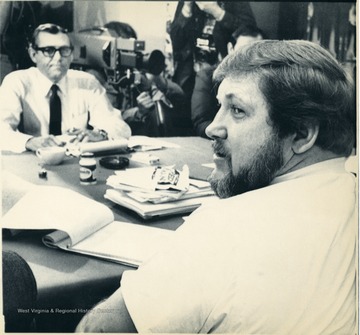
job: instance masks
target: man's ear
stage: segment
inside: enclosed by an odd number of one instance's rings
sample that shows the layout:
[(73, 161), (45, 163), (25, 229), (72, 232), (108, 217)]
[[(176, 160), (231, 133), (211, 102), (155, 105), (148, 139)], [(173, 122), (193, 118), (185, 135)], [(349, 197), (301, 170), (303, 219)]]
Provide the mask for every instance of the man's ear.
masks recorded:
[(228, 54), (231, 54), (234, 50), (233, 44), (230, 42), (227, 43), (227, 48)]
[(313, 147), (315, 143), (318, 136), (319, 130), (319, 125), (317, 124), (305, 124), (301, 127), (300, 127), (295, 135), (293, 135), (292, 145), (292, 149), (295, 154), (300, 154), (304, 153)]
[(31, 47), (33, 46), (29, 46), (28, 51), (28, 53), (32, 61), (32, 62), (36, 64), (37, 62), (35, 57), (36, 51)]

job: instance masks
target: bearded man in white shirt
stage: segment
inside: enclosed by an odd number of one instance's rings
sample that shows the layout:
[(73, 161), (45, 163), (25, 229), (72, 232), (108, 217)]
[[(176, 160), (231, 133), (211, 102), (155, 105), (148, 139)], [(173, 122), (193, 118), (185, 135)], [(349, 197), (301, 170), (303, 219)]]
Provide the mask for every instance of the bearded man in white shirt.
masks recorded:
[[(39, 147), (64, 145), (56, 135), (66, 134), (77, 135), (77, 141), (90, 141), (95, 142), (113, 138), (129, 137), (132, 133), (129, 127), (123, 120), (120, 111), (112, 107), (106, 95), (106, 91), (93, 76), (82, 71), (68, 70), (73, 59), (72, 54), (73, 47), (66, 30), (59, 26), (49, 23), (38, 26), (35, 30), (28, 51), (31, 59), (37, 66), (24, 70), (14, 71), (5, 77), (0, 88), (0, 124), (3, 140), (3, 148), (20, 152), (26, 150), (36, 151)], [(54, 96), (56, 100), (54, 109), (58, 111), (56, 116), (52, 116), (51, 101)]]
[(84, 332), (202, 333), (281, 334), (356, 334), (357, 201), (355, 176), (345, 170), (345, 160), (353, 150), (355, 117), (352, 85), (345, 72), (330, 54), (318, 45), (305, 41), (267, 41), (250, 43), (224, 59), (214, 73), (214, 80), (220, 84), (217, 93), (220, 109), (206, 131), (213, 142), (215, 168), (209, 179), (220, 199), (197, 209), (175, 233), (173, 239), (164, 244), (159, 252), (147, 260), (136, 270), (123, 272), (119, 289), (82, 319), (77, 330)]

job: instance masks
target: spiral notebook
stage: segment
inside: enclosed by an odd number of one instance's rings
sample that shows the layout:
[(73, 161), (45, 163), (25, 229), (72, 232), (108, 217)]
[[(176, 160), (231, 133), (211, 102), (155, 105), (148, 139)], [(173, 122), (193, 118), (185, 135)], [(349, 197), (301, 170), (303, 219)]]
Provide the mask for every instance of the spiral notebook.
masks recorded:
[(55, 186), (36, 186), (28, 191), (1, 219), (2, 228), (14, 230), (54, 230), (43, 237), (43, 242), (46, 246), (76, 253), (84, 254), (136, 267), (157, 252), (159, 247), (169, 242), (174, 232), (169, 230), (124, 222), (115, 221), (112, 211), (106, 206), (69, 189)]

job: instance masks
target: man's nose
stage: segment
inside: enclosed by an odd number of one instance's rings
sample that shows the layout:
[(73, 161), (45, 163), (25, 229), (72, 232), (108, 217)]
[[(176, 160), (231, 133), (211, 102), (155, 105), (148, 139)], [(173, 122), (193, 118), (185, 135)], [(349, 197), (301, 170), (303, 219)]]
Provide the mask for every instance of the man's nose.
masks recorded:
[(55, 60), (60, 59), (62, 58), (62, 57), (60, 53), (60, 50), (55, 50), (55, 52), (52, 58), (53, 59), (57, 59)]
[(227, 137), (227, 133), (225, 119), (224, 115), (221, 112), (221, 110), (219, 110), (211, 124), (205, 129), (205, 132), (208, 137), (213, 139), (218, 138), (226, 139)]

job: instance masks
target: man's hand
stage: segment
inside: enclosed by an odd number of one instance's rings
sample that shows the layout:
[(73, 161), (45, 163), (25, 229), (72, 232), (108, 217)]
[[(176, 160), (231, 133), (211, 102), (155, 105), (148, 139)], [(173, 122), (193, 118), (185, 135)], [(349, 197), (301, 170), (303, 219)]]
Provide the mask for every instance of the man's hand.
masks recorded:
[(224, 17), (225, 11), (220, 7), (216, 1), (196, 1), (196, 5), (200, 8), (199, 9), (211, 15), (218, 21), (219, 21)]
[(193, 2), (191, 1), (184, 1), (184, 3), (182, 9), (182, 15), (187, 18), (192, 16), (192, 10)]
[(140, 114), (139, 117), (141, 118), (148, 114), (153, 108), (154, 106), (155, 105), (153, 100), (148, 92), (142, 92), (137, 98), (137, 102), (139, 110), (138, 113)]
[(65, 143), (56, 138), (54, 135), (47, 135), (49, 136), (33, 137), (31, 138), (27, 141), (25, 146), (27, 150), (35, 151), (39, 148), (43, 147), (58, 146), (63, 146), (66, 144)]
[(102, 141), (107, 139), (107, 136), (104, 136), (104, 135), (101, 131), (97, 130), (86, 130), (76, 129), (72, 129), (68, 131), (67, 132), (68, 135), (76, 135), (72, 141), (71, 139), (71, 143), (75, 144), (80, 143), (93, 142), (97, 142)]
[(146, 77), (149, 81), (150, 83), (155, 84), (155, 85), (161, 92), (166, 93), (168, 89), (168, 82), (166, 78), (161, 74), (157, 75), (149, 74), (151, 73), (146, 73)]

